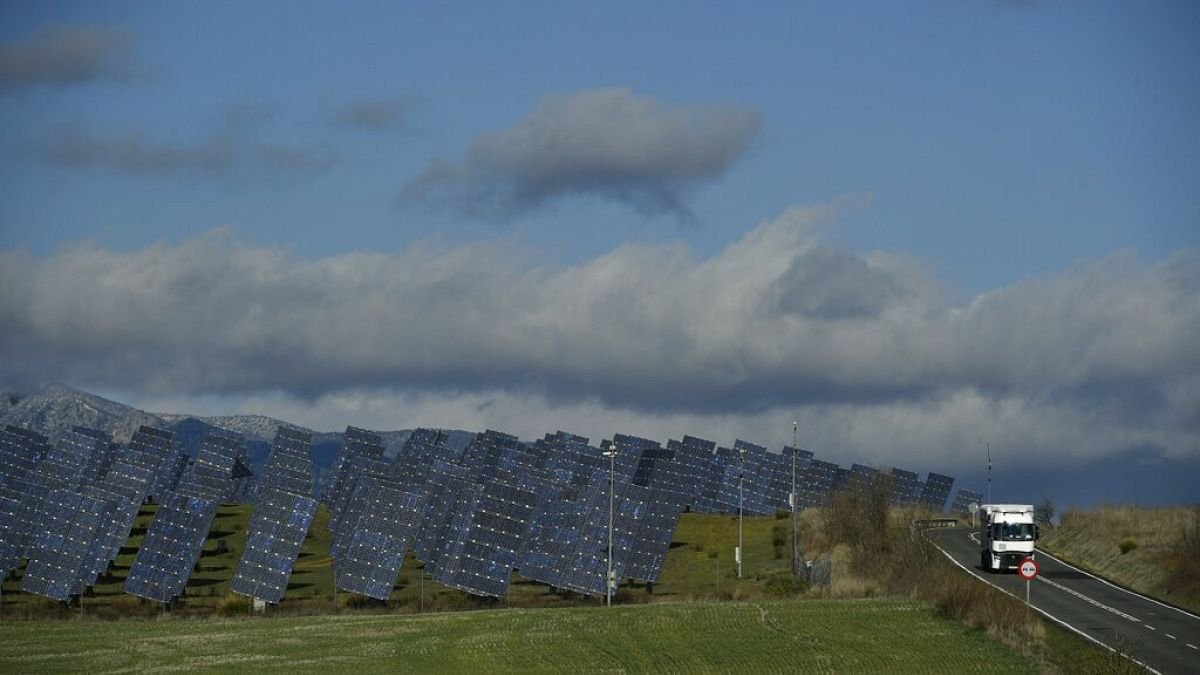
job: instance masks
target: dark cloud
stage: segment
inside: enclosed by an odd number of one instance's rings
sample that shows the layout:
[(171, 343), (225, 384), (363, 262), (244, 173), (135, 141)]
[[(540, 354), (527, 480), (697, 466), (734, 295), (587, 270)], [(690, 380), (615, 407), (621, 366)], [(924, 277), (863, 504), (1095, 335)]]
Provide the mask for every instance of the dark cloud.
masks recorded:
[(533, 208), (560, 197), (590, 195), (622, 202), (644, 213), (688, 213), (683, 198), (688, 189), (722, 175), (745, 151), (760, 129), (759, 113), (738, 106), (696, 107), (673, 105), (620, 88), (581, 91), (571, 95), (549, 95), (513, 128), (478, 136), (463, 157), (457, 160), (436, 159), (406, 186), (405, 194), (411, 199), (448, 202), (473, 216), (503, 216)]
[(913, 260), (885, 253), (859, 254), (830, 247), (809, 226), (827, 210), (799, 208), (760, 225), (711, 259), (697, 259), (685, 245), (627, 245), (574, 267), (530, 267), (522, 253), (501, 242), (443, 249), (419, 244), (396, 254), (350, 253), (306, 262), (275, 249), (241, 245), (226, 233), (125, 253), (85, 247), (38, 260), (17, 252), (0, 256), (1, 382), (33, 377), (152, 396), (261, 395), (282, 392), (338, 410), (347, 398), (393, 410), (407, 404), (380, 391), (418, 392), (466, 419), (523, 432), (531, 425), (558, 426), (552, 415), (581, 421), (637, 418), (654, 430), (747, 429), (775, 417), (800, 415), (815, 439), (886, 458), (885, 449), (903, 448), (912, 458), (996, 439), (1044, 452), (1088, 454), (1151, 444), (1173, 454), (1200, 454), (1196, 426), (1200, 387), (1200, 257), (1186, 253), (1149, 267), (1127, 253), (1089, 262), (1060, 274), (984, 293), (961, 304), (946, 304), (940, 286)]
[(347, 104), (336, 111), (333, 121), (342, 126), (368, 131), (385, 131), (403, 127), (411, 105), (410, 101), (405, 98), (363, 100)]
[(109, 26), (56, 26), (44, 29), (24, 40), (0, 46), (0, 90), (21, 88), (39, 85), (68, 85), (100, 80), (118, 80), (130, 78), (134, 71), (131, 49), (132, 37), (127, 31)]
[(154, 175), (195, 175), (224, 176), (240, 172), (303, 173), (319, 171), (329, 168), (336, 159), (336, 151), (326, 146), (293, 145), (259, 142), (231, 126), (198, 142), (177, 142), (151, 138), (143, 131), (106, 135), (98, 135), (77, 126), (59, 127), (48, 135), (43, 148), (44, 159), (57, 166), (71, 168), (107, 169), (131, 174)]

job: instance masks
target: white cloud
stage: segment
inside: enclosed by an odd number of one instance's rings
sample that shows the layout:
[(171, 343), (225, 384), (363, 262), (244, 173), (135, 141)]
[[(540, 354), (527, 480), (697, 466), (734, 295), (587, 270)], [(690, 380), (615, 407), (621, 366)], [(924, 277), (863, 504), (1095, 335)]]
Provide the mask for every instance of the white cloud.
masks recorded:
[(18, 383), (41, 378), (130, 395), (136, 402), (175, 398), (234, 401), (245, 412), (265, 412), (316, 428), (441, 426), (475, 429), (489, 426), (530, 436), (560, 428), (596, 437), (619, 431), (661, 438), (693, 433), (727, 443), (739, 436), (780, 445), (798, 415), (812, 444), (879, 463), (951, 460), (963, 449), (1002, 439), (1031, 458), (1105, 455), (1129, 447), (1154, 447), (1174, 457), (1200, 453), (1200, 258), (1188, 252), (1149, 266), (1124, 252), (953, 304), (917, 261), (893, 254), (841, 251), (819, 237), (813, 225), (832, 215), (831, 207), (796, 208), (759, 225), (712, 258), (698, 258), (685, 244), (626, 245), (576, 266), (531, 265), (514, 242), (504, 241), (448, 248), (419, 243), (396, 253), (352, 253), (305, 261), (281, 249), (245, 245), (223, 230), (176, 245), (161, 244), (128, 253), (86, 246), (39, 260), (20, 253), (0, 254), (1, 379)]

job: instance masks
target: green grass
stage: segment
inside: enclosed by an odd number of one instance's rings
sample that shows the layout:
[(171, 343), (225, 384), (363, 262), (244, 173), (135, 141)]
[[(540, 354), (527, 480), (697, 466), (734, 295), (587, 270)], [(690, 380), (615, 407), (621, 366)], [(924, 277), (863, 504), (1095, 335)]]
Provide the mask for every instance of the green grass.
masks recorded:
[[(617, 595), (621, 604), (710, 599), (749, 599), (765, 597), (767, 583), (790, 570), (790, 521), (773, 517), (748, 517), (744, 519), (744, 576), (737, 580), (733, 549), (737, 544), (737, 517), (725, 515), (683, 514), (664, 565), (660, 582), (651, 588), (625, 580)], [(327, 510), (321, 506), (304, 543), (284, 599), (271, 613), (303, 615), (337, 612), (422, 612), (509, 607), (575, 607), (601, 604), (602, 598), (552, 592), (549, 587), (514, 574), (507, 599), (478, 598), (422, 577), (423, 567), (410, 553), (402, 567), (389, 602), (383, 603), (346, 593), (334, 595)], [(171, 611), (174, 615), (202, 617), (218, 614), (246, 542), (246, 529), (251, 513), (251, 506), (226, 504), (219, 507), (199, 562), (187, 586), (186, 595)], [(142, 508), (121, 554), (84, 597), (85, 615), (113, 619), (157, 616), (163, 610), (156, 604), (123, 593), (123, 584), (158, 506), (147, 505)], [(78, 606), (65, 607), (54, 601), (20, 592), (20, 570), (3, 584), (0, 619), (66, 618), (78, 613)], [(806, 531), (812, 532), (812, 513), (806, 515)], [(782, 548), (774, 544), (781, 536), (786, 540)]]
[[(1177, 568), (1182, 562), (1178, 548), (1180, 537), (1189, 520), (1195, 517), (1193, 509), (1188, 507), (1143, 507), (1106, 505), (1087, 511), (1071, 509), (1064, 514), (1058, 527), (1042, 529), (1039, 545), (1055, 555), (1125, 586), (1196, 611), (1200, 611), (1200, 583), (1179, 583), (1194, 575), (1180, 574)], [(1128, 538), (1137, 545), (1123, 553), (1121, 543)]]
[(1037, 664), (977, 632), (938, 615), (921, 603), (890, 600), (848, 601), (794, 600), (769, 602), (683, 603), (606, 608), (516, 609), (406, 616), (353, 616), (215, 620), (171, 619), (153, 622), (7, 622), (0, 625), (0, 672), (141, 671), (158, 668), (228, 672), (254, 670), (346, 672), (392, 670), (418, 672), (631, 672), (652, 671), (699, 672), (1032, 672)]

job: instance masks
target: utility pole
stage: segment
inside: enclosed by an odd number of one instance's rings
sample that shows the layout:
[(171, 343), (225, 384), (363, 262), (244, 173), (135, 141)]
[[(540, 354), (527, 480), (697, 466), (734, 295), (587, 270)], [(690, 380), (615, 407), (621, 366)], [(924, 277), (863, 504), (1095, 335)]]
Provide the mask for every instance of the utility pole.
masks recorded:
[(992, 504), (991, 481), (992, 463), (990, 455), (990, 442), (986, 443), (987, 451), (987, 503)]
[(737, 578), (741, 579), (743, 575), (743, 518), (744, 492), (743, 488), (744, 478), (744, 462), (745, 452), (744, 448), (739, 447), (739, 494), (738, 517), (738, 543), (736, 560), (737, 566)]
[(792, 572), (794, 576), (800, 576), (802, 563), (800, 554), (799, 537), (797, 478), (797, 455), (799, 451), (797, 443), (797, 433), (798, 423), (794, 420), (793, 425), (792, 463), (791, 488), (790, 498), (792, 529)]

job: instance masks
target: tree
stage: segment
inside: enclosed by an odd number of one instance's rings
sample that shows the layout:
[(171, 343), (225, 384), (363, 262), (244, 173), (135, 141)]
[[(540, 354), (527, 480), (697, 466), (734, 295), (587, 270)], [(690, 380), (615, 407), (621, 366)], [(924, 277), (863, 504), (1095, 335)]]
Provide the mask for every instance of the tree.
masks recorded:
[(1052, 501), (1047, 496), (1040, 505), (1035, 506), (1034, 513), (1034, 518), (1036, 523), (1052, 528), (1056, 509)]

